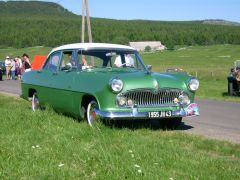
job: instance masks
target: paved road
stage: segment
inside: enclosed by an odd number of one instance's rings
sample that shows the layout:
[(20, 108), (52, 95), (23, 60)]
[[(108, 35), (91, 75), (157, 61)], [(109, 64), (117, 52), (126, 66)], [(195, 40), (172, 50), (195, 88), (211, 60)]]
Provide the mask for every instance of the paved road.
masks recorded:
[[(220, 139), (230, 141), (236, 143), (240, 143), (240, 103), (227, 102), (208, 100), (196, 100), (200, 107), (200, 116), (196, 117), (188, 118), (184, 118), (184, 123), (181, 125), (180, 130), (183, 130), (189, 133), (206, 136), (212, 138)], [(12, 95), (20, 95), (21, 93), (20, 85), (20, 81), (4, 80), (6, 81), (0, 81), (0, 91)]]
[(200, 116), (196, 117), (186, 118), (184, 120), (184, 124), (182, 129), (187, 129), (188, 132), (191, 133), (203, 135), (208, 137), (213, 138), (231, 141), (231, 142), (240, 143), (240, 103), (226, 102), (221, 101), (205, 100), (197, 100), (198, 105), (199, 103), (200, 109)]
[(0, 92), (7, 94), (18, 96), (21, 94), (21, 90), (20, 81), (18, 80), (3, 80), (5, 81), (0, 81)]

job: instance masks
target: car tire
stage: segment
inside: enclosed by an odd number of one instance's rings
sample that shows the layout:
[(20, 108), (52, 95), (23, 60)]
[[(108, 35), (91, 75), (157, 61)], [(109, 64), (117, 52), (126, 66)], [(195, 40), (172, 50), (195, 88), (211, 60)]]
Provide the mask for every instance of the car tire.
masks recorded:
[(228, 82), (228, 95), (231, 96), (233, 95), (233, 83), (232, 82)]
[(39, 110), (40, 108), (39, 101), (38, 97), (37, 92), (35, 92), (32, 97), (32, 110), (35, 111)]
[(98, 105), (96, 101), (95, 102), (94, 100), (90, 102), (87, 107), (87, 120), (90, 127), (94, 127), (98, 121), (98, 119), (95, 111), (93, 110), (98, 109)]
[(83, 106), (81, 106), (80, 111), (80, 118), (83, 119), (87, 117), (86, 108)]

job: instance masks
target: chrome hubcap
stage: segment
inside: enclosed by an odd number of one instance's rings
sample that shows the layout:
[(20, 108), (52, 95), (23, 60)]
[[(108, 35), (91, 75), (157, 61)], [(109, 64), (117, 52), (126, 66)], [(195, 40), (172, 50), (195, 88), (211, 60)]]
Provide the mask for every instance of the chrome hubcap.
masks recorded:
[(39, 102), (38, 98), (36, 94), (33, 95), (32, 103), (32, 107), (33, 111), (35, 111), (39, 109)]
[(87, 119), (90, 126), (93, 126), (97, 118), (97, 115), (95, 111), (98, 107), (96, 102), (94, 101), (93, 100), (90, 104), (89, 102), (87, 114)]

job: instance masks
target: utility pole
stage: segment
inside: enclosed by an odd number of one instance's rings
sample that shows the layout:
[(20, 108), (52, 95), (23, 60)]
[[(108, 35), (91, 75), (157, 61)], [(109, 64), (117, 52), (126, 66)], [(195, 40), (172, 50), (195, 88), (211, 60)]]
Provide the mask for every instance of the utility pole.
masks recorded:
[(81, 38), (81, 42), (84, 43), (85, 31), (85, 0), (82, 0), (82, 31)]
[(88, 32), (89, 42), (92, 43), (92, 37), (91, 26), (89, 14), (88, 1), (89, 0), (82, 0), (82, 31), (81, 38), (81, 42), (84, 43), (85, 39), (85, 14), (86, 12), (87, 24)]

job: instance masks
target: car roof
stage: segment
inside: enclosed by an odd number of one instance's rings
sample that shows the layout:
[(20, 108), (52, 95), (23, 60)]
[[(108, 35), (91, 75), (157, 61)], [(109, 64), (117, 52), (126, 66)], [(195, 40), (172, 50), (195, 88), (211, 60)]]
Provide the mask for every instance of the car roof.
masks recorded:
[(93, 49), (117, 49), (132, 50), (136, 50), (136, 49), (129, 46), (123, 45), (114, 44), (100, 43), (76, 43), (72, 44), (68, 44), (57, 47), (53, 49), (50, 53), (61, 50), (74, 49), (82, 49), (86, 50)]

